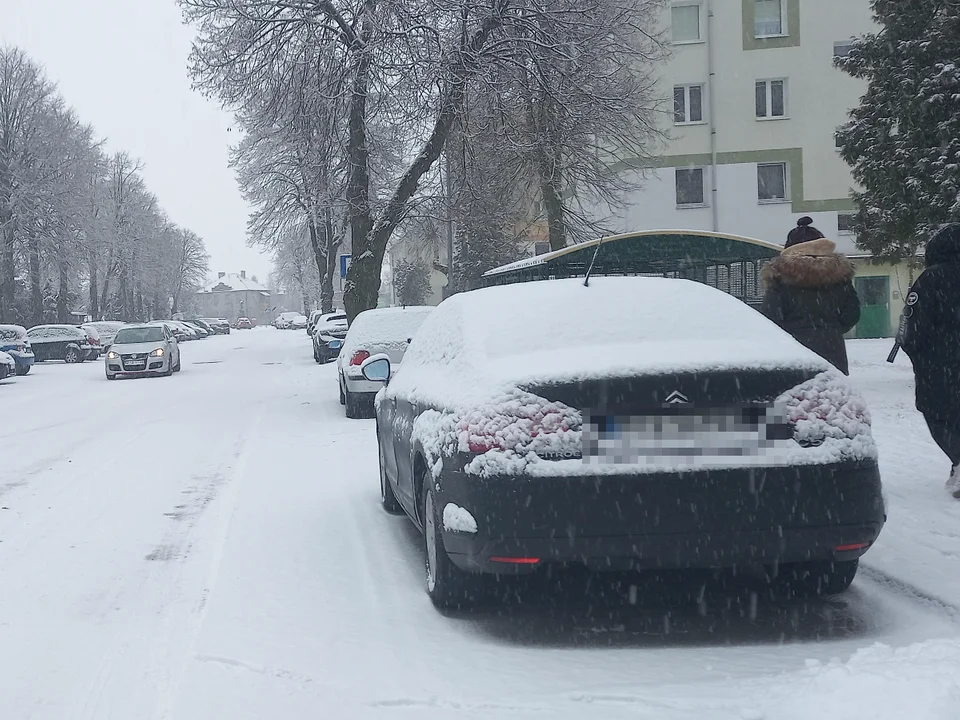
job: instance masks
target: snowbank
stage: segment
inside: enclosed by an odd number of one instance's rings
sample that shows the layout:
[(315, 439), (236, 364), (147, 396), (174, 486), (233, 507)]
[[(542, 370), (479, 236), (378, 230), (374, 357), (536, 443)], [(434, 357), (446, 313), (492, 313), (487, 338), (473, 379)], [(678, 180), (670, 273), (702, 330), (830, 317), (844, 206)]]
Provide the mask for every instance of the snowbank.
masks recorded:
[(879, 643), (857, 651), (846, 663), (835, 660), (825, 664), (812, 660), (807, 660), (807, 668), (799, 673), (775, 679), (769, 691), (756, 696), (767, 698), (753, 708), (745, 708), (741, 717), (759, 720), (810, 720), (814, 718), (835, 718), (845, 720), (955, 720), (960, 717), (960, 639), (928, 641), (897, 649)]

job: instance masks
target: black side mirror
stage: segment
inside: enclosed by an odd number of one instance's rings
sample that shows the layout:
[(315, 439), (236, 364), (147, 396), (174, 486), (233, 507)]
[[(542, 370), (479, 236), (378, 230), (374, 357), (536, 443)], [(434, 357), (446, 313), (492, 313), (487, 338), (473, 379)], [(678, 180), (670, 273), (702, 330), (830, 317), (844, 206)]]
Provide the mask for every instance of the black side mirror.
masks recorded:
[(412, 338), (407, 338), (406, 343), (407, 341), (407, 345), (408, 344), (412, 343)]

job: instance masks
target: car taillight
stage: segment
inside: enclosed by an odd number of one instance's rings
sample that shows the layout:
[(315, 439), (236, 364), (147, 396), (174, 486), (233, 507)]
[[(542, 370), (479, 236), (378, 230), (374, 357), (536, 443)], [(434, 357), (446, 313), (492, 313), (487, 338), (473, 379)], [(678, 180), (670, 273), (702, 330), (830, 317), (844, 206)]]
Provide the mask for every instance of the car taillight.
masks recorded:
[(359, 366), (366, 360), (370, 357), (370, 353), (365, 350), (359, 350), (354, 353), (351, 359), (350, 364), (352, 366)]

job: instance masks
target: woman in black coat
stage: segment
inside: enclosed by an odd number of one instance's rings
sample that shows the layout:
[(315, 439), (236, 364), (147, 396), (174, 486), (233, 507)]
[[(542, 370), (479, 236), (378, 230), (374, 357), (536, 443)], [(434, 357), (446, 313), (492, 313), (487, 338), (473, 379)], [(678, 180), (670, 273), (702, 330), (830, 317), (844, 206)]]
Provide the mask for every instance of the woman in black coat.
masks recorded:
[(853, 284), (854, 266), (845, 256), (836, 252), (836, 245), (812, 225), (812, 218), (802, 217), (790, 233), (783, 253), (766, 265), (763, 272), (766, 290), (761, 310), (764, 314), (805, 346), (817, 353), (844, 373), (849, 374), (848, 360), (843, 336), (860, 321), (860, 302)]
[(925, 256), (926, 268), (913, 285), (906, 299), (905, 318), (902, 346), (912, 361), (915, 375), (916, 407), (924, 416), (934, 439), (949, 458), (953, 466), (947, 487), (954, 497), (960, 499), (960, 224), (951, 224), (941, 228), (926, 245)]

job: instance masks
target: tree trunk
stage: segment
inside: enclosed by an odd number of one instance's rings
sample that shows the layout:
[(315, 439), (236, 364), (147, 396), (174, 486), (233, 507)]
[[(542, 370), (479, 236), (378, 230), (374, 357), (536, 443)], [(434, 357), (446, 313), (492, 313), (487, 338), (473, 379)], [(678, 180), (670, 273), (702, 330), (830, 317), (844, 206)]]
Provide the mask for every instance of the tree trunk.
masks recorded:
[(95, 259), (91, 257), (89, 261), (88, 269), (89, 281), (89, 301), (90, 305), (89, 312), (91, 316), (94, 320), (98, 320), (102, 319), (100, 315), (98, 289), (98, 271)]
[(0, 235), (0, 321), (11, 323), (17, 320), (14, 309), (16, 268), (14, 262), (15, 222), (12, 212), (7, 203), (0, 215), (0, 227), (2, 231)]
[[(350, 201), (351, 183), (348, 181), (348, 204), (351, 215), (351, 244), (353, 257), (345, 288), (344, 299), (345, 310), (350, 320), (364, 310), (376, 307), (381, 283), (380, 275), (387, 242), (403, 218), (410, 200), (416, 192), (420, 181), (439, 158), (454, 121), (462, 109), (466, 90), (466, 81), (478, 69), (475, 60), (493, 31), (502, 25), (509, 0), (498, 0), (490, 13), (473, 35), (464, 41), (459, 54), (451, 61), (446, 91), (441, 99), (437, 118), (430, 136), (413, 162), (401, 178), (393, 194), (375, 224), (370, 225), (368, 156), (365, 129), (366, 76), (369, 72), (369, 60), (366, 68), (362, 93), (354, 92), (351, 102), (350, 122), (351, 128), (348, 153), (351, 163), (351, 181), (354, 169), (362, 158), (362, 175), (366, 182), (363, 206)], [(363, 151), (353, 145), (355, 105), (361, 98), (363, 102), (358, 122)], [(365, 55), (363, 50), (359, 65), (363, 66)]]
[(321, 283), (321, 304), (323, 313), (330, 313), (334, 311), (333, 303), (334, 297), (333, 279), (337, 271), (338, 259), (338, 251), (342, 243), (342, 238), (337, 238), (334, 233), (331, 209), (325, 207), (324, 232), (327, 241), (326, 266)]
[(56, 304), (56, 309), (58, 322), (64, 324), (70, 323), (71, 319), (68, 301), (69, 290), (68, 283), (68, 270), (64, 263), (58, 263), (59, 281), (59, 287)]
[(550, 175), (546, 175), (547, 169), (541, 167), (540, 178), (540, 188), (548, 222), (548, 235), (551, 251), (563, 249), (567, 244), (567, 237), (562, 198), (552, 171)]
[(31, 325), (42, 324), (44, 311), (43, 302), (40, 249), (40, 243), (36, 227), (31, 223), (27, 235), (30, 294), (30, 321)]

